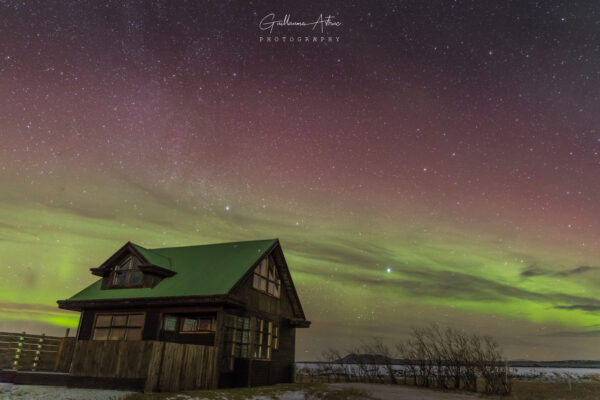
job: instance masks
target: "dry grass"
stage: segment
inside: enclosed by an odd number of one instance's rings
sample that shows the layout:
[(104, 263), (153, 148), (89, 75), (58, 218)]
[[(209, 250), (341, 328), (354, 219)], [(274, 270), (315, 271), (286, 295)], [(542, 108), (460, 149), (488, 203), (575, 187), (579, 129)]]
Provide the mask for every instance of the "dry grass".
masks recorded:
[(250, 399), (255, 396), (263, 396), (267, 398), (276, 399), (280, 398), (283, 394), (291, 392), (302, 391), (305, 395), (307, 400), (311, 399), (334, 400), (365, 400), (374, 399), (366, 393), (353, 388), (333, 389), (321, 384), (281, 384), (272, 386), (249, 388), (242, 388), (213, 390), (191, 391), (185, 391), (177, 393), (151, 393), (147, 394), (139, 393), (133, 393), (127, 396), (124, 400), (163, 400), (167, 399), (182, 400), (189, 399), (226, 400), (245, 400)]
[[(177, 393), (153, 393), (149, 394), (135, 393), (128, 396), (125, 400), (164, 400), (169, 398), (180, 400), (192, 398), (215, 400), (246, 400), (258, 395), (273, 399), (277, 399), (285, 393), (302, 391), (308, 400), (369, 400), (374, 398), (363, 391), (353, 388), (334, 389), (325, 384), (315, 383), (297, 383), (295, 384), (283, 384), (265, 387), (228, 389), (200, 391), (189, 391)], [(474, 395), (473, 399), (502, 400), (600, 400), (600, 379), (570, 384), (564, 382), (548, 382), (517, 380), (513, 380), (513, 391), (511, 395), (503, 397), (498, 396)], [(442, 393), (468, 393), (466, 392), (448, 390)]]
[(600, 382), (591, 380), (586, 382), (576, 383), (569, 384), (565, 382), (548, 382), (515, 380), (513, 383), (513, 393), (506, 399), (515, 400), (600, 400)]

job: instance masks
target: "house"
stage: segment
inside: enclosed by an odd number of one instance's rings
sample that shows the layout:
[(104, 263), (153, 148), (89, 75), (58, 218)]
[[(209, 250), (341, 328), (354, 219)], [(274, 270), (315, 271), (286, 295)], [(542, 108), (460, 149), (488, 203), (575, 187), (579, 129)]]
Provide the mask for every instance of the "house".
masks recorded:
[[(307, 328), (311, 324), (306, 319), (279, 241), (275, 239), (179, 247), (148, 249), (129, 241), (91, 273), (101, 278), (67, 300), (58, 300), (59, 308), (81, 312), (76, 345), (70, 374), (82, 376), (143, 379), (147, 391), (161, 390), (269, 385), (294, 381), (295, 328)], [(196, 370), (206, 375), (206, 379), (192, 376)], [(171, 379), (182, 383), (173, 386)]]

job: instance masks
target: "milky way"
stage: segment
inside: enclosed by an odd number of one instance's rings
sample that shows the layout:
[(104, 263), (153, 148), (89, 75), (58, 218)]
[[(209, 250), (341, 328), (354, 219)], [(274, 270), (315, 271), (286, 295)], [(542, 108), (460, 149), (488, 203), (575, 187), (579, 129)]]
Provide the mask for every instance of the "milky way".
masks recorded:
[[(55, 333), (77, 325), (78, 315), (59, 312), (54, 301), (68, 297), (95, 280), (90, 272), (129, 239), (148, 248), (279, 237), (307, 316), (314, 325), (298, 333), (298, 359), (314, 359), (329, 345), (350, 347), (363, 337), (382, 335), (390, 344), (405, 337), (412, 327), (433, 322), (497, 336), (509, 357), (539, 359), (600, 358), (600, 72), (599, 7), (591, 1), (502, 1), (301, 2), (112, 1), (4, 1), (0, 3), (0, 329)], [(272, 33), (258, 29), (261, 19), (273, 12), (276, 19), (312, 22), (330, 15), (340, 26), (274, 26)]]

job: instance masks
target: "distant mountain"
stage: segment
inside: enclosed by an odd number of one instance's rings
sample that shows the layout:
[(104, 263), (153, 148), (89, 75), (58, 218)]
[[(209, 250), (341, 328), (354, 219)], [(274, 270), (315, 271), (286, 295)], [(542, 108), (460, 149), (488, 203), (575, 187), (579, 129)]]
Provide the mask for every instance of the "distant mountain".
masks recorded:
[[(551, 361), (537, 361), (522, 359), (517, 360), (512, 360), (508, 361), (509, 367), (543, 367), (566, 368), (600, 368), (600, 361), (590, 360), (573, 360)], [(334, 360), (333, 363), (354, 364), (386, 364), (390, 362), (395, 365), (401, 365), (410, 364), (409, 360), (397, 359), (390, 359), (384, 356), (376, 354), (359, 354), (351, 353), (340, 359)]]

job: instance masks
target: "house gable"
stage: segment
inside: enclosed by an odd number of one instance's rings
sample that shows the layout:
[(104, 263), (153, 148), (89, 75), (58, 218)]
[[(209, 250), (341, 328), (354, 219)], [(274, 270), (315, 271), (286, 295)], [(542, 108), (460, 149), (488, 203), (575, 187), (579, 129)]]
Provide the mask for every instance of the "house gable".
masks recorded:
[[(311, 323), (306, 321), (304, 313), (282, 250), (278, 240), (263, 257), (257, 260), (232, 289), (229, 293), (241, 298), (246, 299), (248, 308), (259, 312), (277, 315), (280, 315), (291, 320), (296, 325), (302, 327), (306, 327)], [(273, 281), (268, 281), (264, 288), (260, 285), (257, 287), (255, 275), (261, 267), (262, 262), (270, 259), (274, 263), (281, 286), (277, 297), (277, 292), (271, 292), (267, 285)]]

